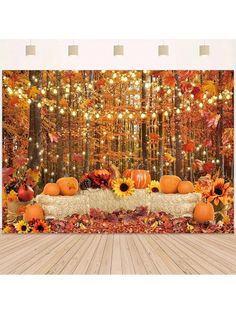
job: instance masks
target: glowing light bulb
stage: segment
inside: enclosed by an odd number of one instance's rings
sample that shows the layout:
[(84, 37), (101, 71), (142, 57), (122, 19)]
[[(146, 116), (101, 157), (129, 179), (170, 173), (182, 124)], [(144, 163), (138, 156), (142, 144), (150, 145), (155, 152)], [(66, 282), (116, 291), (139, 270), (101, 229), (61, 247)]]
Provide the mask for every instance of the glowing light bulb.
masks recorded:
[(226, 96), (226, 99), (230, 100), (229, 99), (231, 98), (229, 94)]
[(179, 108), (177, 108), (176, 111), (177, 114), (181, 114), (179, 113), (181, 112)]
[(144, 113), (143, 114), (142, 112), (141, 117), (143, 120), (146, 116), (146, 114)]
[(111, 79), (109, 80), (109, 84), (111, 84), (112, 85), (114, 81)]
[(54, 111), (54, 107), (52, 106), (50, 106), (49, 109), (50, 112), (53, 112)]
[(56, 96), (57, 92), (57, 89), (54, 89), (53, 91), (53, 95), (54, 93)]
[(131, 114), (133, 113), (129, 114), (129, 118), (132, 119), (133, 118), (133, 114)]
[(110, 113), (107, 115), (108, 120), (109, 119), (111, 119), (111, 117), (112, 117)]
[(27, 100), (28, 104), (31, 104), (32, 100), (31, 102), (31, 99), (29, 99)]
[(186, 110), (189, 112), (191, 111), (191, 107), (189, 105)]
[(86, 119), (89, 117), (88, 113), (85, 113), (84, 116)]
[(65, 112), (63, 108), (61, 108), (60, 111), (61, 114), (65, 114), (63, 113)]
[(119, 113), (118, 116), (119, 119), (122, 119), (123, 115), (122, 117), (122, 113)]
[(95, 116), (97, 119), (101, 116), (97, 113)]
[(202, 108), (203, 108), (203, 103), (199, 103), (199, 107)]
[(209, 104), (212, 104), (213, 102), (214, 101), (210, 98), (208, 101)]
[(168, 93), (170, 96), (171, 92), (171, 89), (168, 89), (167, 91), (167, 95)]
[(156, 117), (156, 113), (154, 111), (152, 114), (152, 118), (155, 118)]
[(75, 117), (76, 115), (76, 111), (72, 111), (72, 116)]
[(164, 116), (168, 117), (168, 111), (165, 111), (164, 114)]

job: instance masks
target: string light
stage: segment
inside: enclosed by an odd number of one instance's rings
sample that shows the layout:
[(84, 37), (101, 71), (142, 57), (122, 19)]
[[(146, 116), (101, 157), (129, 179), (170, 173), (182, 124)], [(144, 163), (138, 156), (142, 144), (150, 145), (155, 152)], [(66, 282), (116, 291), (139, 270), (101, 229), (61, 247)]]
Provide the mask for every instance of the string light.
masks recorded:
[(76, 115), (76, 111), (72, 111), (72, 113), (71, 113), (74, 118)]
[(50, 112), (53, 112), (54, 111), (54, 107), (52, 106), (50, 106), (49, 109)]
[(60, 111), (61, 114), (64, 114), (65, 112), (63, 108), (61, 108)]
[(157, 116), (155, 112), (152, 113), (152, 118), (156, 118), (156, 116)]
[(146, 114), (145, 113), (141, 113), (141, 117), (143, 120), (146, 116)]

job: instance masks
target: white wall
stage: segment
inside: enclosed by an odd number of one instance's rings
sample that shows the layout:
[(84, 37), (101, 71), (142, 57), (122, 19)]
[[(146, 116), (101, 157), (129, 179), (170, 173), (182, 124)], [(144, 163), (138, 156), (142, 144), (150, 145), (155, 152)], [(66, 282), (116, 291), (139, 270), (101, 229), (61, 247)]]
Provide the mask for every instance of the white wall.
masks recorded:
[[(178, 40), (166, 40), (165, 43), (169, 45), (169, 57), (158, 57), (157, 52), (157, 48), (158, 44), (162, 44), (162, 40), (120, 40), (120, 44), (125, 45), (125, 55), (122, 57), (113, 57), (113, 45), (118, 43), (116, 40), (75, 40), (75, 44), (79, 44), (80, 48), (80, 55), (77, 57), (67, 57), (67, 45), (74, 42), (67, 40), (34, 40), (31, 42), (37, 46), (37, 56), (25, 57), (25, 45), (30, 42), (26, 40), (0, 40), (0, 70), (28, 69), (153, 69), (223, 69), (236, 70), (236, 40), (206, 40), (206, 44), (210, 44), (210, 57), (199, 57), (198, 52), (199, 44), (203, 44), (203, 40)], [(2, 92), (0, 88), (0, 97)]]

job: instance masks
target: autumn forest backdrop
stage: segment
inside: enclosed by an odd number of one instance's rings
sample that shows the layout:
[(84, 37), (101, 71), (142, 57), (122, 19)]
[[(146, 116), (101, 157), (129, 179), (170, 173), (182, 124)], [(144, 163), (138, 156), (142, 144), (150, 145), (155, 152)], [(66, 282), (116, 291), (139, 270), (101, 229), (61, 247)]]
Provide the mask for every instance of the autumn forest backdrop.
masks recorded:
[(176, 174), (182, 178), (194, 181), (204, 174), (220, 171), (221, 176), (233, 181), (233, 71), (97, 71), (58, 71), (45, 70), (41, 71), (3, 71), (3, 168), (17, 168), (22, 164), (27, 169), (37, 169), (41, 172), (40, 187), (67, 174), (79, 178), (82, 174), (94, 169), (107, 168), (110, 161), (121, 170), (136, 167), (148, 169), (153, 179), (159, 179), (162, 174)]

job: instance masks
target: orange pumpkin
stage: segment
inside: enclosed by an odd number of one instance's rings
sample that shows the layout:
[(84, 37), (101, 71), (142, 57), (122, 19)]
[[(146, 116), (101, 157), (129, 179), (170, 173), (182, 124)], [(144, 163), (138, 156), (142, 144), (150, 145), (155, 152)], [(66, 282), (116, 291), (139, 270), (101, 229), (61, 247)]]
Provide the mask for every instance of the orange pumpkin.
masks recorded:
[(110, 175), (110, 172), (108, 170), (104, 169), (97, 169), (99, 170), (94, 170), (94, 172), (93, 172), (95, 176), (102, 175)]
[(208, 202), (209, 203), (199, 202), (195, 207), (193, 214), (193, 218), (196, 222), (201, 223), (202, 223), (214, 220), (214, 208), (212, 204)]
[(172, 175), (163, 175), (160, 179), (160, 191), (163, 193), (169, 194), (172, 193), (177, 193), (178, 191), (178, 186), (181, 181), (181, 180), (178, 176)]
[(182, 194), (193, 193), (194, 189), (193, 183), (189, 181), (181, 181), (180, 183), (179, 181), (178, 188), (178, 193)]
[(32, 219), (36, 219), (43, 220), (44, 218), (44, 213), (43, 209), (41, 205), (37, 203), (36, 203), (32, 205), (30, 205), (30, 204), (26, 206), (24, 216), (23, 214), (23, 219), (27, 222), (34, 220)]
[(56, 183), (58, 184), (60, 190), (60, 194), (66, 196), (70, 196), (74, 195), (78, 192), (79, 188), (79, 184), (76, 178), (72, 177), (63, 177), (59, 179), (58, 179)]
[(25, 213), (26, 207), (27, 206), (23, 205), (19, 207), (18, 207), (16, 211), (17, 214), (19, 215), (23, 215)]
[(140, 169), (128, 169), (123, 172), (123, 177), (130, 178), (134, 181), (134, 185), (136, 189), (143, 189), (147, 187), (150, 183), (151, 181), (151, 177), (149, 171)]
[(48, 183), (44, 186), (43, 193), (43, 194), (53, 196), (58, 196), (60, 193), (60, 189), (57, 183)]

